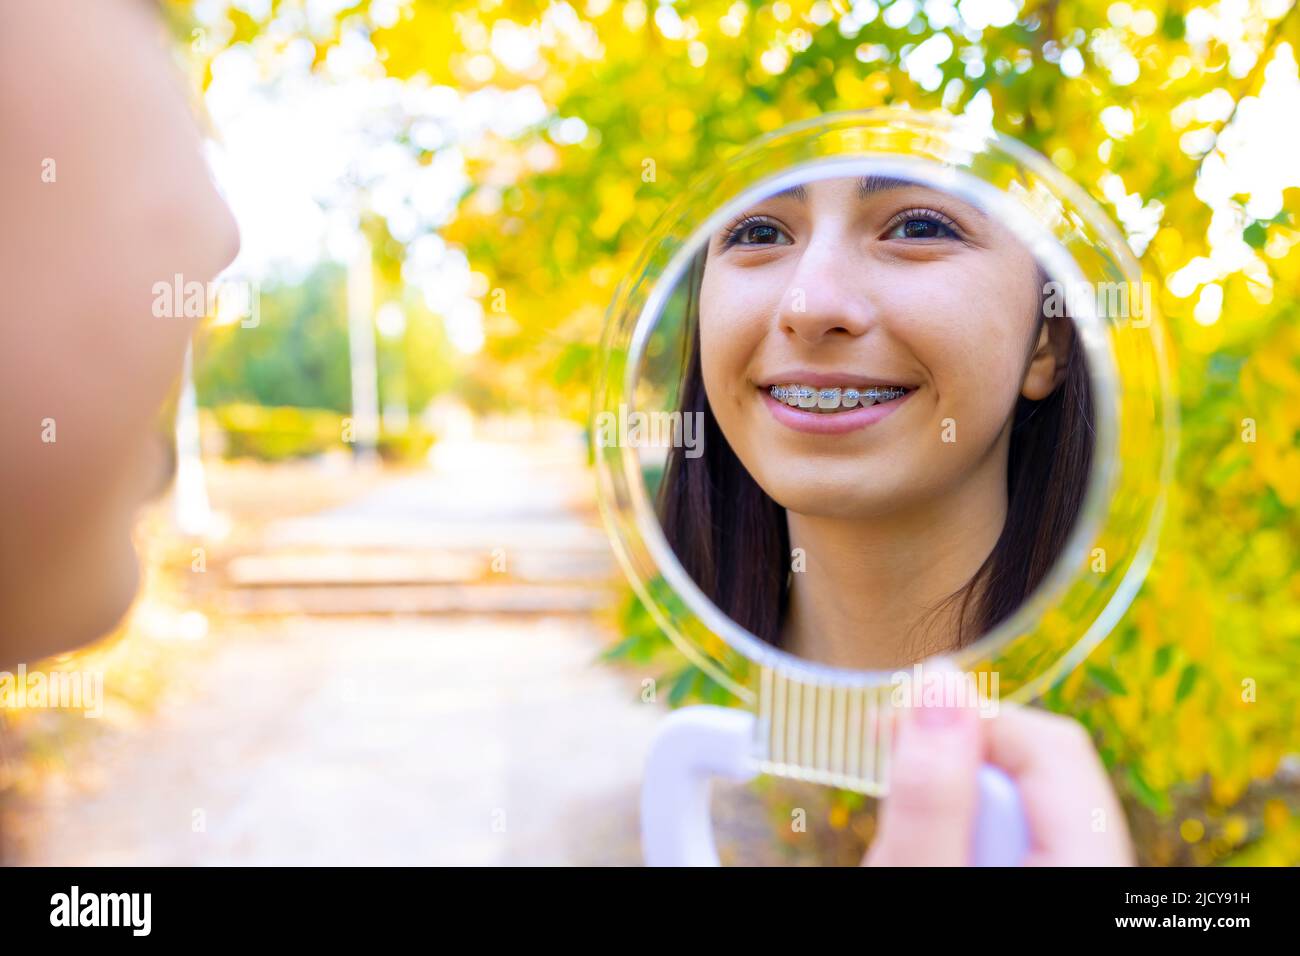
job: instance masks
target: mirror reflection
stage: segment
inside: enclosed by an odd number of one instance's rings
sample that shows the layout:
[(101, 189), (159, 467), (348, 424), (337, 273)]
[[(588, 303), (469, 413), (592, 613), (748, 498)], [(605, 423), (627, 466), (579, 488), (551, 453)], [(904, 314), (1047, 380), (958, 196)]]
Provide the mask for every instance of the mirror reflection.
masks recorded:
[(809, 180), (748, 205), (706, 238), (657, 327), (643, 375), (694, 440), (672, 442), (653, 488), (664, 533), (683, 568), (719, 609), (757, 637), (801, 658), (841, 667), (891, 669), (970, 644), (1014, 612), (1044, 579), (1063, 549), (1087, 487), (1093, 452), (1093, 401), (1081, 342), (1050, 277), (1012, 229), (969, 200), (920, 182), (867, 176)]

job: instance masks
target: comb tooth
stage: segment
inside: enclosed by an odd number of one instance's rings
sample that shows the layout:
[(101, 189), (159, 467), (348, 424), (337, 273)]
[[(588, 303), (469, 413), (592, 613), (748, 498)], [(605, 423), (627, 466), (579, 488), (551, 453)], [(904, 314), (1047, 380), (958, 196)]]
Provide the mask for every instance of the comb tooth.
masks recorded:
[(805, 770), (804, 779), (808, 778), (806, 771), (816, 767), (815, 761), (816, 753), (815, 745), (816, 715), (818, 692), (818, 687), (814, 684), (806, 686), (802, 694), (803, 707), (801, 717), (801, 745), (799, 753), (799, 762), (801, 769)]
[(862, 754), (862, 763), (860, 771), (860, 776), (868, 778), (875, 778), (877, 769), (876, 764), (877, 749), (876, 744), (876, 739), (878, 720), (878, 699), (875, 693), (868, 690), (864, 696), (864, 707), (861, 748)]
[(800, 749), (799, 723), (802, 686), (796, 681), (788, 681), (788, 687), (789, 697), (787, 701), (786, 726), (787, 727), (785, 763), (796, 768), (802, 763)]
[(833, 700), (831, 708), (833, 715), (831, 723), (830, 750), (830, 759), (829, 768), (830, 772), (838, 777), (843, 777), (845, 773), (844, 758), (845, 718), (847, 695), (847, 689), (841, 686), (833, 688)]
[(754, 696), (759, 719), (761, 771), (793, 779), (826, 784), (878, 796), (886, 792), (891, 731), (895, 717), (889, 687), (850, 688), (836, 685), (807, 682), (784, 675), (779, 669), (757, 668), (758, 681)]
[(858, 778), (861, 772), (862, 740), (862, 722), (863, 700), (865, 692), (863, 688), (852, 688), (848, 693), (848, 714), (846, 732), (847, 757), (845, 771), (846, 775), (851, 778)]
[(888, 777), (892, 738), (892, 731), (894, 712), (891, 707), (877, 707), (877, 732), (873, 749), (875, 758), (875, 767), (873, 777), (880, 784), (886, 784)]
[(830, 772), (831, 760), (831, 747), (832, 725), (831, 721), (833, 688), (824, 685), (817, 687), (816, 768), (824, 774)]

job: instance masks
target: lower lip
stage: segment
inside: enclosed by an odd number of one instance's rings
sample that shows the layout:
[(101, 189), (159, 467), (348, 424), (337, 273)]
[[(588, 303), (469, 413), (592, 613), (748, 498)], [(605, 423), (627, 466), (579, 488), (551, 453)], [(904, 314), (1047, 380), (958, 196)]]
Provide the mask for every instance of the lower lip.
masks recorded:
[(830, 413), (793, 407), (774, 399), (768, 390), (764, 389), (760, 392), (774, 418), (780, 423), (797, 431), (813, 434), (828, 435), (844, 434), (876, 423), (889, 416), (906, 402), (917, 391), (913, 388), (900, 398), (881, 404)]

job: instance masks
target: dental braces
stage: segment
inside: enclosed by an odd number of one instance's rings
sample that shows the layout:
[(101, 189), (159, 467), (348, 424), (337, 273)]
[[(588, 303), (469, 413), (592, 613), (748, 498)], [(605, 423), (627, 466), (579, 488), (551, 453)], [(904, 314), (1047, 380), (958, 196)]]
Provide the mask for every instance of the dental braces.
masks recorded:
[(813, 407), (830, 408), (840, 407), (851, 408), (861, 404), (882, 402), (898, 398), (907, 393), (906, 388), (887, 386), (865, 388), (827, 388), (817, 389), (805, 386), (789, 386), (773, 385), (769, 390), (774, 399), (789, 405), (809, 408)]

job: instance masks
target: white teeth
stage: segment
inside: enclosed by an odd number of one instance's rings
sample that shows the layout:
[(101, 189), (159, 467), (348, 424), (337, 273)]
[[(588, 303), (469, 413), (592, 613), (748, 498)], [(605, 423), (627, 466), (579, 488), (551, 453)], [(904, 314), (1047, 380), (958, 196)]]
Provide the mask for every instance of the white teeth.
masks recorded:
[(865, 388), (843, 387), (818, 388), (797, 384), (770, 386), (770, 393), (774, 399), (794, 407), (832, 411), (839, 409), (850, 409), (858, 406), (867, 407), (901, 397), (907, 393), (907, 389), (893, 386), (873, 386)]

